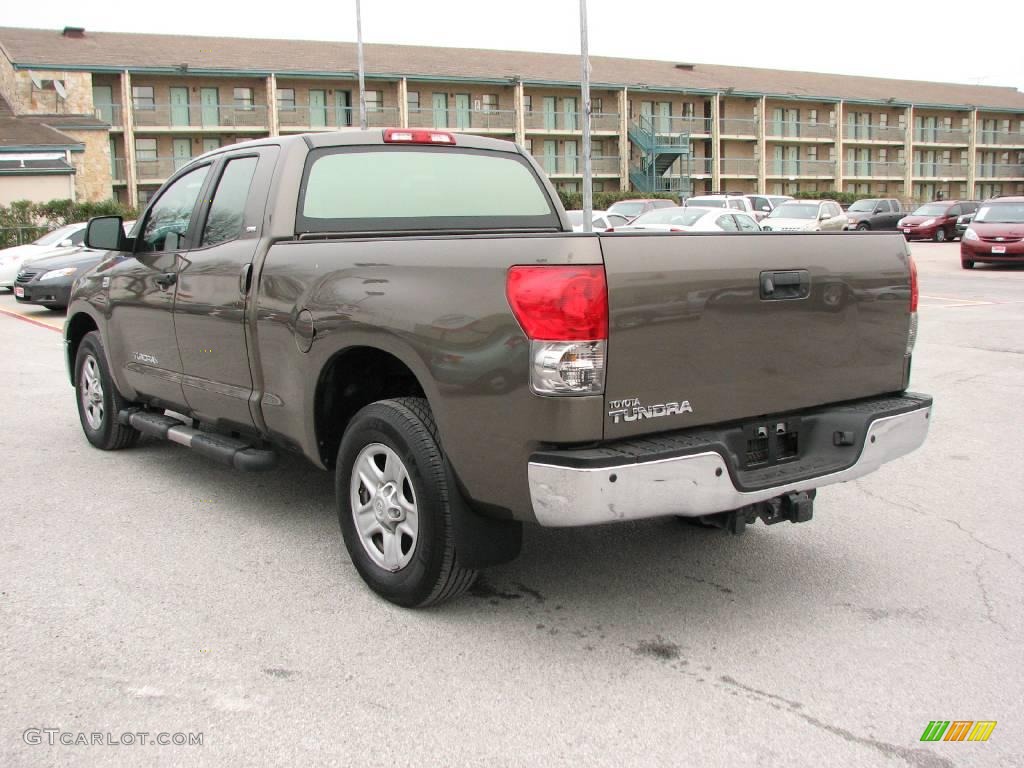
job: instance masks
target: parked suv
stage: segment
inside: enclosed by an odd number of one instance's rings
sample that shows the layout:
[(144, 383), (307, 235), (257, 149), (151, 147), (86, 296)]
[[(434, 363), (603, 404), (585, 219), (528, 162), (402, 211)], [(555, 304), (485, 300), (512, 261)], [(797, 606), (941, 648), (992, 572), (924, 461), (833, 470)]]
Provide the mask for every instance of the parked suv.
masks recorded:
[(905, 213), (900, 202), (895, 199), (864, 199), (854, 202), (846, 211), (848, 221), (845, 229), (862, 231), (869, 230), (895, 230), (898, 223)]
[(980, 205), (977, 201), (936, 201), (922, 205), (911, 214), (900, 220), (897, 225), (908, 240), (933, 239), (936, 243), (954, 239), (956, 235), (955, 227), (958, 217), (964, 214), (976, 211)]
[(1004, 197), (984, 202), (975, 214), (974, 219), (964, 232), (960, 246), (961, 264), (964, 269), (972, 269), (975, 262), (990, 263), (1024, 263), (1024, 197)]
[(768, 195), (749, 195), (743, 195), (750, 203), (752, 207), (754, 216), (759, 220), (765, 217), (776, 207), (782, 203), (794, 199), (790, 196)]
[(612, 204), (605, 213), (621, 215), (631, 219), (655, 209), (675, 206), (676, 204), (672, 199), (666, 199), (655, 198), (653, 199), (638, 199), (622, 200)]

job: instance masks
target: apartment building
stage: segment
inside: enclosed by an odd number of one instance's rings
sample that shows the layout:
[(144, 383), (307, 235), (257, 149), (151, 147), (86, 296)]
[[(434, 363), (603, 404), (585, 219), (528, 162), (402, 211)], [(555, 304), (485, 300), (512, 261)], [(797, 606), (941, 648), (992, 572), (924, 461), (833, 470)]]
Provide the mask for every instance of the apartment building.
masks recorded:
[[(592, 57), (592, 160), (595, 191), (629, 189), (687, 194), (718, 190), (778, 193), (834, 189), (913, 200), (1024, 194), (1024, 93), (1011, 88), (906, 81), (699, 64)], [(0, 96), (15, 120), (32, 121), (68, 137), (64, 167), (74, 175), (73, 191), (80, 200), (113, 197), (128, 203), (145, 203), (161, 183), (194, 156), (235, 141), (307, 131), (346, 130), (360, 124), (355, 45), (348, 43), (191, 37), (93, 32), (78, 28), (51, 30), (0, 28)], [(366, 44), (366, 114), (370, 126), (429, 127), (484, 134), (515, 141), (528, 149), (559, 189), (579, 190), (582, 183), (582, 127), (585, 114), (578, 85), (579, 58), (568, 55)], [(3, 154), (40, 150), (0, 136), (0, 176), (4, 171)]]

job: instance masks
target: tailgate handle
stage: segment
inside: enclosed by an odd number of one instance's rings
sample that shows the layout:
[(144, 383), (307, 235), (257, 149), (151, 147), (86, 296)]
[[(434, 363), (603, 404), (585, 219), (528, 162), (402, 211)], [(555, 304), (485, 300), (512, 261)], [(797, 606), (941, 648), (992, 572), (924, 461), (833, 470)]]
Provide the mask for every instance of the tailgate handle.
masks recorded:
[(810, 273), (806, 270), (791, 270), (785, 271), (761, 272), (760, 277), (760, 296), (762, 300), (781, 300), (806, 298), (810, 292)]

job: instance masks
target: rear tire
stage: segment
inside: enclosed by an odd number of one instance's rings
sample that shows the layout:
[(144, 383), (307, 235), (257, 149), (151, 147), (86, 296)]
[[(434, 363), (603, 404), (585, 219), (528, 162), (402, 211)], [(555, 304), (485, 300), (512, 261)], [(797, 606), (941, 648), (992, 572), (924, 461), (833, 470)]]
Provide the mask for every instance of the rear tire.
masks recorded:
[(961, 259), (961, 263), (962, 269), (973, 269), (975, 262), (972, 260), (967, 260)]
[(856, 231), (866, 231), (870, 230), (870, 225), (865, 222), (862, 222), (856, 226)]
[(404, 607), (428, 607), (463, 594), (474, 583), (478, 571), (461, 566), (455, 547), (452, 496), (459, 491), (449, 483), (445, 457), (438, 442), (436, 426), (425, 398), (398, 398), (376, 402), (360, 410), (349, 423), (340, 445), (336, 467), (335, 488), (341, 531), (353, 564), (367, 585), (386, 600)]
[(944, 228), (940, 227), (936, 231), (933, 237), (934, 242), (939, 243), (945, 242), (947, 239), (946, 232)]
[(119, 450), (132, 446), (139, 440), (140, 432), (117, 421), (119, 412), (130, 405), (118, 392), (111, 377), (100, 335), (96, 330), (84, 335), (77, 352), (75, 366), (75, 390), (81, 425), (86, 437), (92, 445), (102, 450)]

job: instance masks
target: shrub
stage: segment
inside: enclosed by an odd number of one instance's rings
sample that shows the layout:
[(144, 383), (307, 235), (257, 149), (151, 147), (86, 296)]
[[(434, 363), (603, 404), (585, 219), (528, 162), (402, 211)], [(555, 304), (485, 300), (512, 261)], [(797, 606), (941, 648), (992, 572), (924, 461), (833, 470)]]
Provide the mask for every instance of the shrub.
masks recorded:
[(111, 215), (121, 215), (126, 221), (137, 217), (137, 210), (112, 200), (97, 202), (75, 202), (67, 199), (39, 203), (24, 200), (11, 202), (10, 206), (0, 206), (0, 248), (31, 242), (47, 232), (68, 224), (85, 221), (94, 216)]

